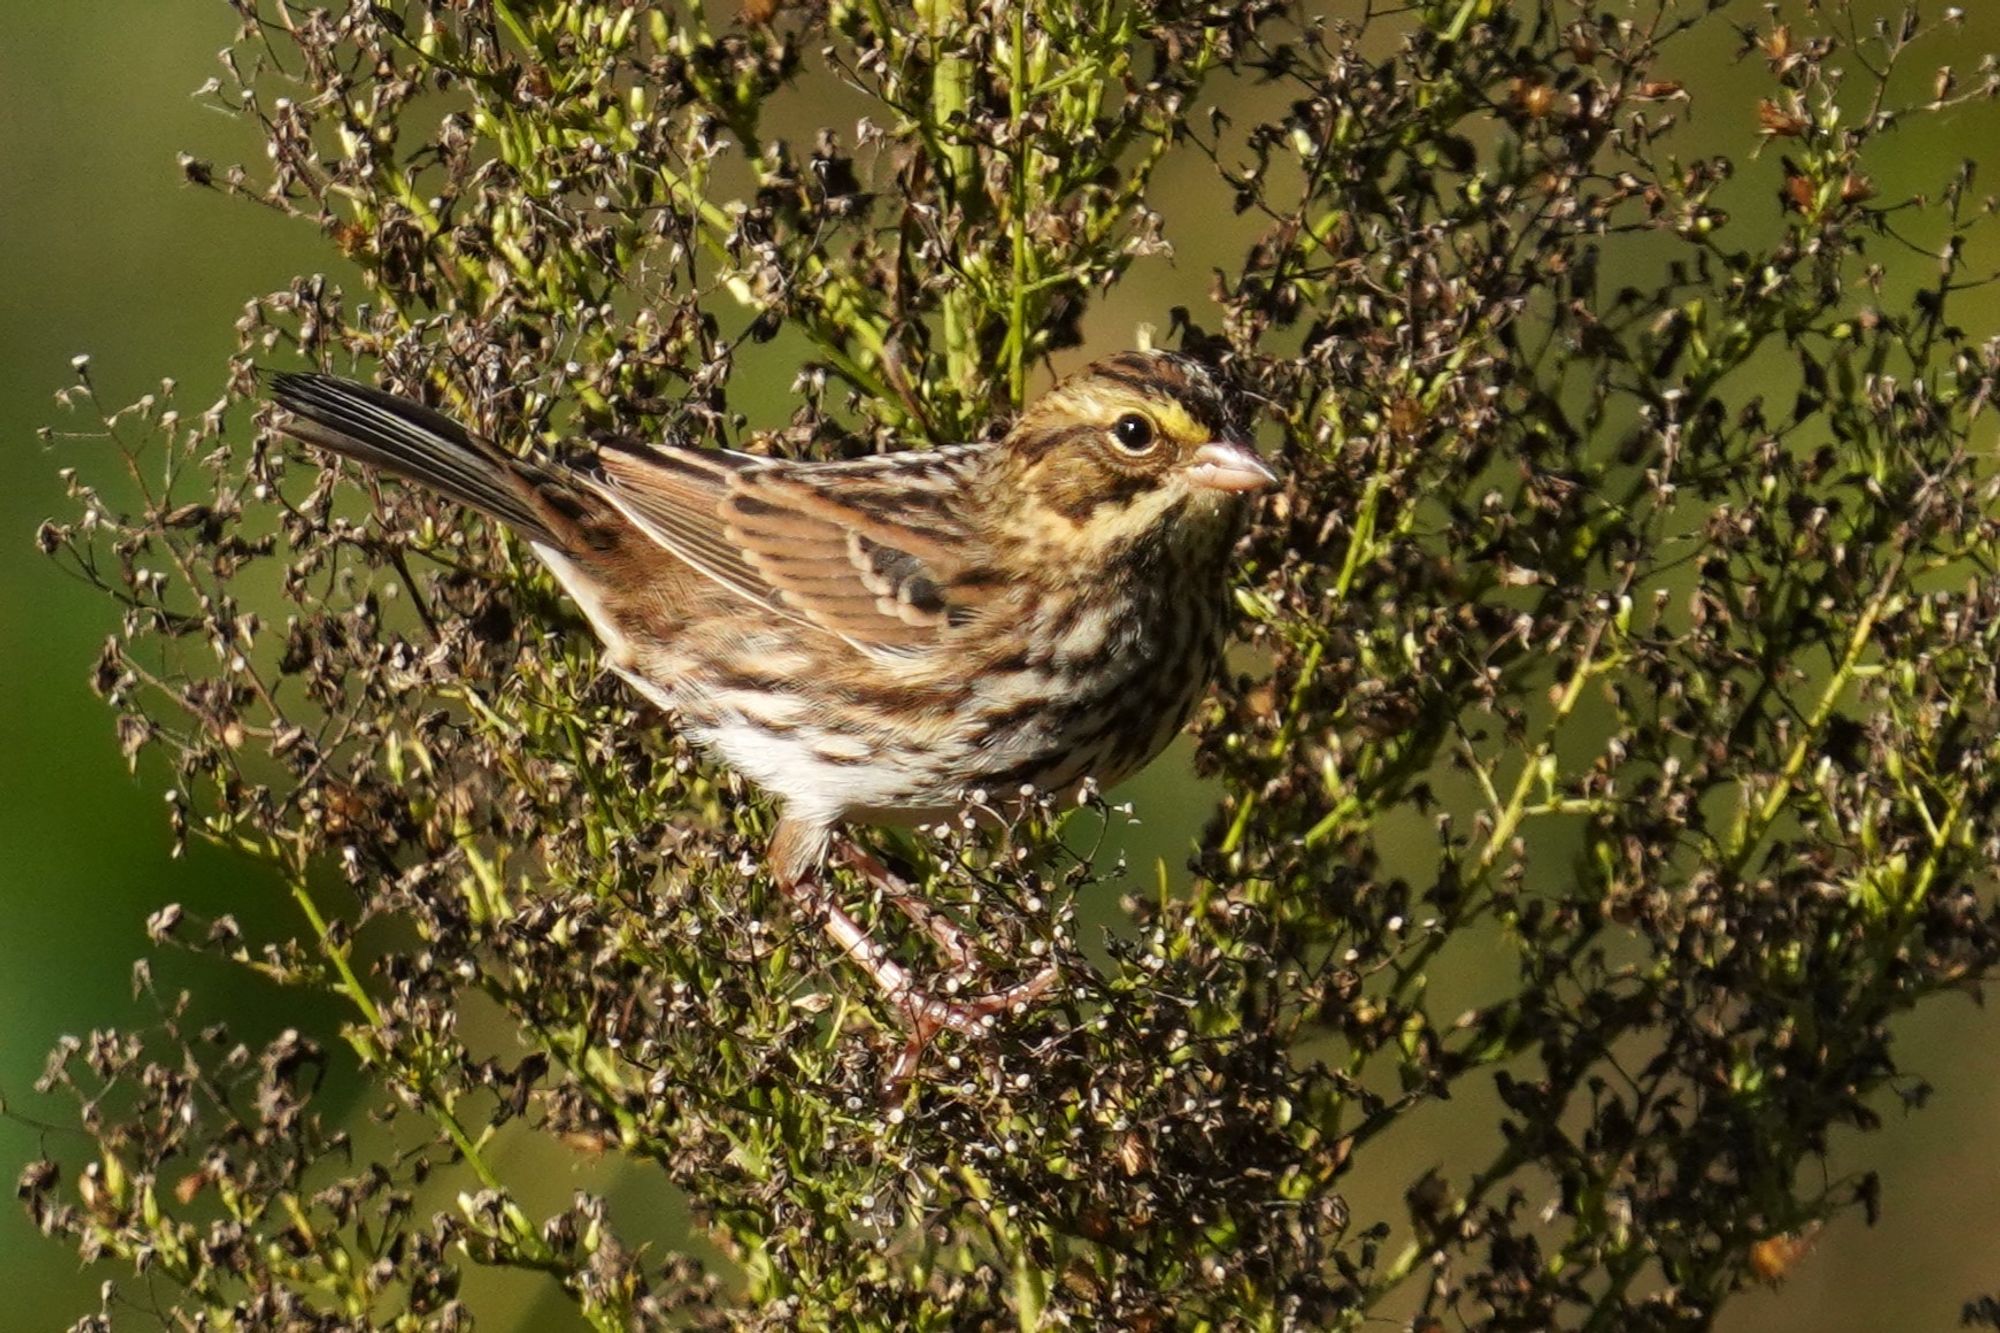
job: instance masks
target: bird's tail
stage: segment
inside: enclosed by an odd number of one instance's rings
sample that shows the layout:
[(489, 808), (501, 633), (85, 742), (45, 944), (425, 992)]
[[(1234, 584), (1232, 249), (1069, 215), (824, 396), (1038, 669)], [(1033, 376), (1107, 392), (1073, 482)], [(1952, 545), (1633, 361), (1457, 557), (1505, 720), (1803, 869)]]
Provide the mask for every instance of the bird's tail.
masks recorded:
[(325, 374), (278, 372), (268, 378), (272, 399), (290, 415), (278, 428), (299, 440), (403, 477), (510, 525), (534, 542), (559, 550), (573, 549), (579, 512), (570, 488), (558, 486), (545, 470), (518, 459), (429, 407), (367, 385)]

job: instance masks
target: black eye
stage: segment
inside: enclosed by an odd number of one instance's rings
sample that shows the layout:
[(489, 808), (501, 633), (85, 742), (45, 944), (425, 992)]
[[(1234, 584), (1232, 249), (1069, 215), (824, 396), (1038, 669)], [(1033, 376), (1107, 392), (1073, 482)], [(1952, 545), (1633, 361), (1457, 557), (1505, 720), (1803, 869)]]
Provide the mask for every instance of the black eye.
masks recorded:
[(1120, 447), (1129, 452), (1142, 453), (1149, 449), (1156, 440), (1155, 428), (1151, 420), (1144, 415), (1136, 412), (1123, 414), (1115, 422), (1112, 429), (1113, 438)]

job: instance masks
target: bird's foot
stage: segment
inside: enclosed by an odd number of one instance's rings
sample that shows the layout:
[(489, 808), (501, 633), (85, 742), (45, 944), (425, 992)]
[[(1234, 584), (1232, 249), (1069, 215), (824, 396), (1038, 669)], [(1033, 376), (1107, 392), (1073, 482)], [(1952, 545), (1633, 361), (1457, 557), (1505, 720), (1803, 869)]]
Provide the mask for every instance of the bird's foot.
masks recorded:
[(851, 838), (841, 837), (835, 854), (842, 864), (858, 873), (879, 891), (887, 901), (913, 923), (930, 935), (951, 961), (954, 972), (970, 978), (982, 972), (977, 950), (961, 926), (946, 913), (926, 900), (920, 892)]
[(1026, 1009), (1048, 990), (1059, 977), (1059, 966), (1052, 962), (1031, 978), (996, 992), (966, 1000), (944, 999), (912, 992), (900, 996), (884, 987), (892, 1002), (900, 1006), (909, 1029), (909, 1038), (885, 1080), (885, 1089), (898, 1093), (914, 1073), (922, 1052), (940, 1031), (948, 1030), (967, 1036), (986, 1035), (999, 1015)]
[[(806, 914), (819, 920), (829, 935), (853, 961), (868, 974), (903, 1020), (911, 1035), (887, 1080), (888, 1088), (900, 1088), (912, 1074), (924, 1048), (943, 1030), (974, 1038), (988, 1034), (999, 1016), (1027, 1007), (1048, 991), (1059, 977), (1060, 967), (1052, 961), (1029, 979), (987, 994), (961, 998), (962, 985), (949, 997), (937, 996), (918, 984), (917, 979), (826, 893), (815, 877), (808, 877), (786, 886), (786, 891)], [(878, 862), (855, 850), (901, 890), (899, 895), (875, 879), (886, 896), (929, 933), (954, 960), (958, 976), (978, 975), (977, 957), (960, 927), (917, 897), (913, 891)]]

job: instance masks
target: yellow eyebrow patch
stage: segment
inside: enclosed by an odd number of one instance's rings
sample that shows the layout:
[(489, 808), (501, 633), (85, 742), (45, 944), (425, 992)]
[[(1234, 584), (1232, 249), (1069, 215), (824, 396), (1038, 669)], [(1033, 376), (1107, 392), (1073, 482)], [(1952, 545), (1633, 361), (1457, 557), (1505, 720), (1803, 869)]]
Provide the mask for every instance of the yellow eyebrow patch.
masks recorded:
[(1177, 401), (1166, 399), (1154, 401), (1148, 405), (1148, 409), (1163, 432), (1176, 440), (1184, 442), (1205, 442), (1210, 433), (1193, 418)]
[(1114, 385), (1092, 385), (1078, 395), (1076, 406), (1089, 416), (1108, 425), (1124, 412), (1137, 411), (1147, 415), (1165, 436), (1178, 442), (1191, 443), (1207, 442), (1211, 435), (1178, 401), (1164, 393), (1149, 394)]

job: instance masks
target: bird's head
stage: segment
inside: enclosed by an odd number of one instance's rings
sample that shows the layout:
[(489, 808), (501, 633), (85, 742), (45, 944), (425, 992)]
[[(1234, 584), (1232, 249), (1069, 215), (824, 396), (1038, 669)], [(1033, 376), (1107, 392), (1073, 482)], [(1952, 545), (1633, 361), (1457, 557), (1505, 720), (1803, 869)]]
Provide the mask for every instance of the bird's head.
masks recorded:
[(1011, 488), (1022, 503), (1016, 517), (1036, 528), (1041, 540), (1084, 544), (1108, 554), (1149, 538), (1207, 547), (1234, 532), (1245, 498), (1277, 484), (1276, 474), (1257, 456), (1230, 395), (1215, 372), (1198, 360), (1175, 352), (1128, 352), (1102, 360), (1058, 384), (1025, 411), (1001, 443)]

